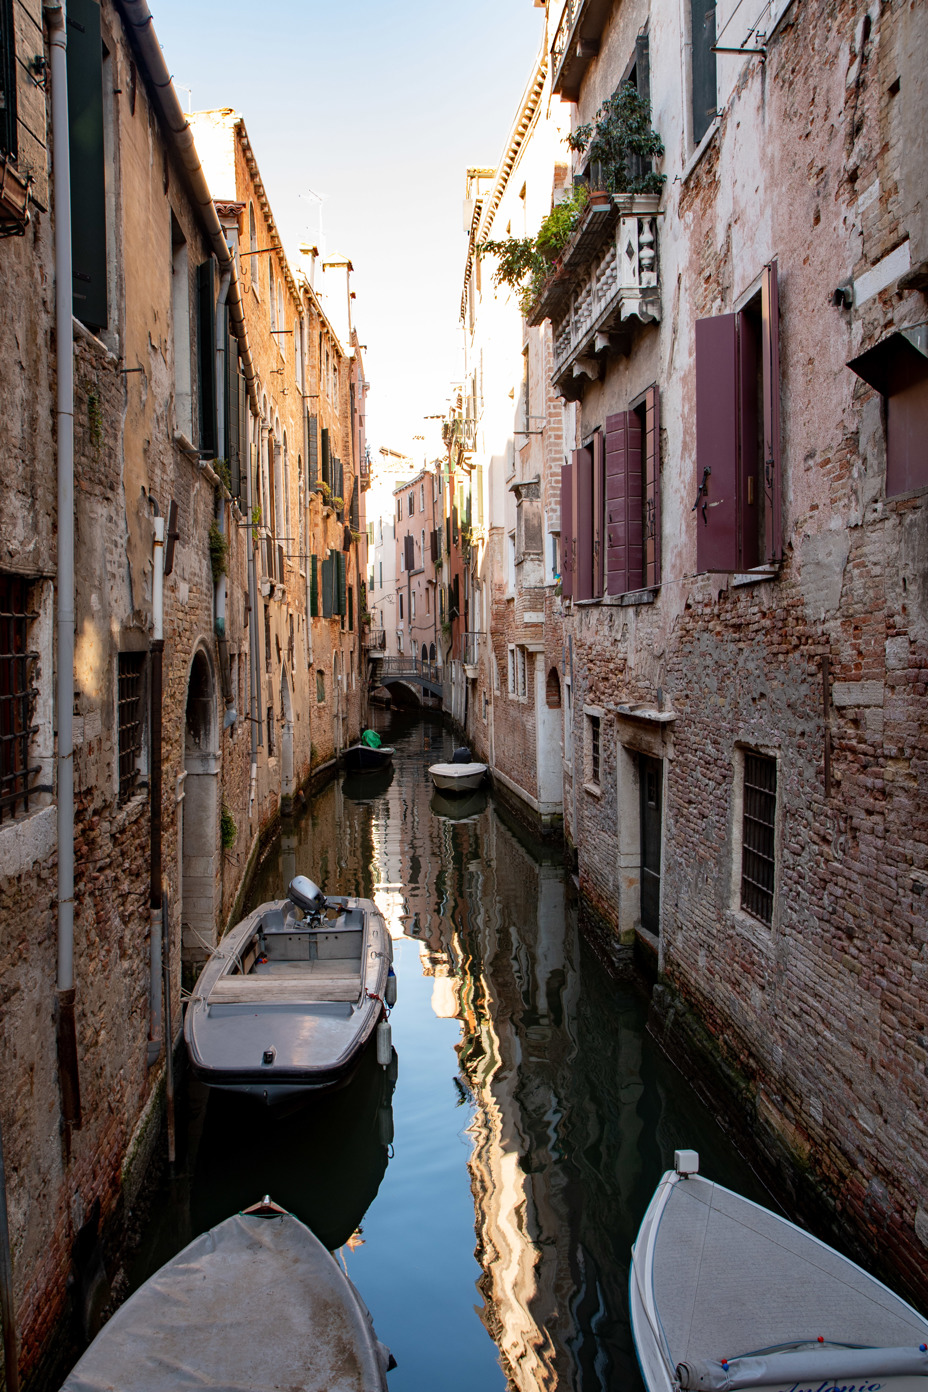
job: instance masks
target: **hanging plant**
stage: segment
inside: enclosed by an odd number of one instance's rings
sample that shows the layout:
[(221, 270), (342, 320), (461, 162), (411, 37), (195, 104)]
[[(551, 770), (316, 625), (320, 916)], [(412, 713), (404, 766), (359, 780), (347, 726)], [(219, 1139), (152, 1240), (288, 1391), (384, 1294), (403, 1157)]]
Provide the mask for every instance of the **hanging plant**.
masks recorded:
[(220, 831), (221, 845), (224, 850), (231, 850), (235, 843), (237, 836), (237, 826), (231, 810), (223, 800), (221, 815)]
[(209, 546), (211, 570), (214, 586), (218, 585), (220, 577), (228, 574), (228, 540), (214, 519), (211, 523), (209, 533)]
[(555, 206), (542, 222), (535, 238), (510, 238), (500, 241), (487, 240), (476, 247), (478, 254), (496, 255), (498, 263), (493, 279), (497, 287), (505, 286), (516, 292), (522, 314), (527, 315), (559, 256), (569, 239), (589, 198), (587, 186), (581, 183), (574, 186), (569, 196)]
[(587, 154), (596, 186), (611, 192), (634, 194), (660, 194), (666, 176), (649, 168), (651, 159), (664, 153), (663, 141), (651, 126), (651, 106), (630, 83), (623, 83), (599, 109), (594, 119), (577, 127), (566, 139), (571, 150)]

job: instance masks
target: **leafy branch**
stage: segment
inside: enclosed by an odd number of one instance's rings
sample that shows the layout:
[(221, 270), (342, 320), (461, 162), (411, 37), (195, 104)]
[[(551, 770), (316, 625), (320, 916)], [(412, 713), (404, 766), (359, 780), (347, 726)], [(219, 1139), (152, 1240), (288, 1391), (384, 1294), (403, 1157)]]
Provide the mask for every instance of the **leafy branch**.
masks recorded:
[(589, 198), (586, 184), (576, 184), (567, 199), (554, 206), (542, 223), (536, 236), (527, 238), (508, 238), (499, 241), (489, 240), (479, 244), (476, 249), (479, 255), (488, 254), (497, 256), (497, 266), (493, 276), (496, 287), (506, 286), (516, 293), (522, 313), (527, 315), (559, 255), (566, 245)]
[(590, 170), (598, 166), (597, 183), (607, 191), (634, 194), (659, 194), (666, 178), (649, 167), (652, 158), (664, 153), (662, 138), (652, 129), (650, 103), (640, 96), (636, 88), (629, 83), (623, 83), (599, 109), (592, 121), (582, 124), (567, 136), (568, 147), (579, 153), (588, 153)]

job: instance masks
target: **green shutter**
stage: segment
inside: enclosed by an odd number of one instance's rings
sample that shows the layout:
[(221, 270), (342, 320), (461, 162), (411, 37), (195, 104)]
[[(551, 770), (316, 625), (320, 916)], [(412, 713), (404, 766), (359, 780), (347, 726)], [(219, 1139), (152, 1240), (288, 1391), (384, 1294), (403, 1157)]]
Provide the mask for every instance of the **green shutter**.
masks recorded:
[(336, 597), (335, 612), (343, 617), (346, 613), (346, 593), (347, 587), (346, 583), (347, 573), (346, 556), (343, 551), (333, 552), (336, 578)]
[(216, 263), (212, 256), (197, 267), (199, 399), (199, 438), (201, 451), (205, 454), (215, 456), (217, 452), (216, 427)]
[(310, 609), (311, 617), (318, 617), (319, 613), (318, 559), (316, 555), (310, 556)]
[(67, 66), (72, 243), (72, 295), (74, 315), (86, 326), (99, 330), (108, 325), (106, 220), (101, 12), (98, 0), (69, 0), (67, 11)]
[(318, 420), (316, 415), (312, 414), (309, 417), (309, 441), (308, 445), (309, 459), (309, 486), (312, 490), (318, 481)]
[(322, 613), (325, 618), (331, 617), (334, 611), (334, 567), (333, 558), (331, 554), (322, 559)]
[(331, 488), (331, 469), (330, 446), (329, 432), (327, 428), (323, 428), (321, 432), (321, 481)]

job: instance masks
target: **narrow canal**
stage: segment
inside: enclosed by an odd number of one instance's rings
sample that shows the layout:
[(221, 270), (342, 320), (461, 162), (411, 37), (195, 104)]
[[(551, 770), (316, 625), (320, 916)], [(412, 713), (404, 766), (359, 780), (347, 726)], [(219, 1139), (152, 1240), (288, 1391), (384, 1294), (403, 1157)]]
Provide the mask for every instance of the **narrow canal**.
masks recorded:
[(281, 896), (294, 873), (306, 873), (329, 892), (373, 897), (394, 934), (399, 996), (392, 1018), (396, 1082), (370, 1058), (347, 1089), (277, 1119), (242, 1099), (187, 1089), (179, 1169), (155, 1207), (132, 1278), (136, 1285), (195, 1235), (266, 1193), (301, 1217), (338, 1255), (370, 1307), (379, 1336), (396, 1354), (390, 1392), (490, 1392), (494, 1389), (641, 1389), (627, 1317), (628, 1252), (654, 1187), (677, 1147), (697, 1148), (705, 1174), (761, 1199), (754, 1179), (714, 1121), (646, 1033), (647, 999), (644, 989), (610, 980), (580, 933), (558, 854), (532, 846), (509, 826), (484, 793), (457, 807), (432, 792), (426, 767), (451, 752), (452, 738), (437, 719), (392, 713), (380, 721), (382, 736), (397, 748), (393, 769), (382, 775), (338, 777), (281, 834), (260, 870), (249, 906)]

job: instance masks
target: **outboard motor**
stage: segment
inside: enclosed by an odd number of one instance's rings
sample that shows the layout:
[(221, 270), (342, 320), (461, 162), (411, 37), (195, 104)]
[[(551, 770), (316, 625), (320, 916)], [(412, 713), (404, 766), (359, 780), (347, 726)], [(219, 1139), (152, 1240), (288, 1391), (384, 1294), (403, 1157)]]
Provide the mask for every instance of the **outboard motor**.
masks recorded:
[(468, 747), (464, 746), (455, 749), (453, 753), (451, 762), (454, 764), (468, 764), (473, 762), (471, 751)]
[(327, 900), (320, 888), (306, 876), (299, 875), (292, 880), (288, 888), (288, 897), (292, 903), (314, 917), (319, 917), (324, 913), (327, 907)]

